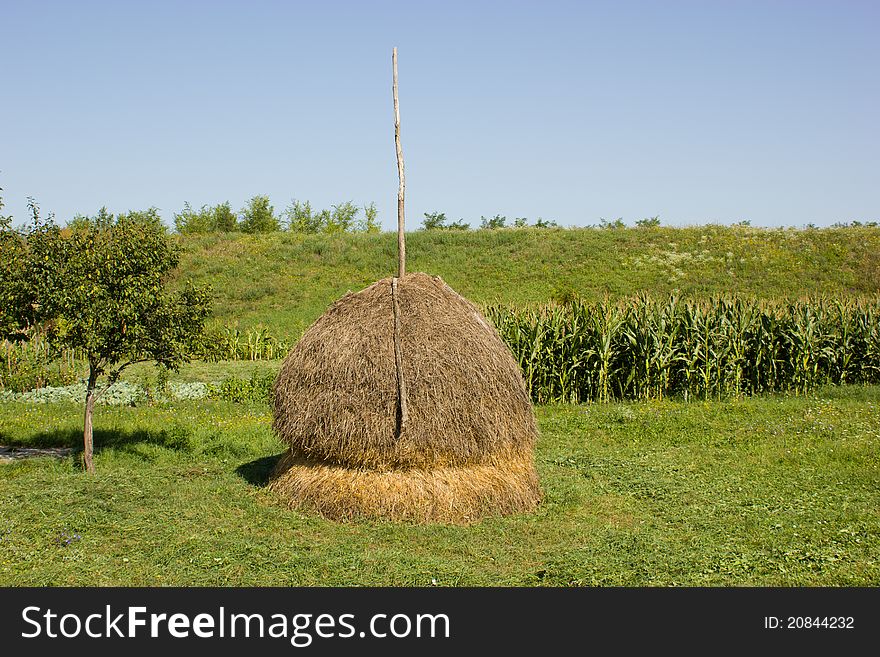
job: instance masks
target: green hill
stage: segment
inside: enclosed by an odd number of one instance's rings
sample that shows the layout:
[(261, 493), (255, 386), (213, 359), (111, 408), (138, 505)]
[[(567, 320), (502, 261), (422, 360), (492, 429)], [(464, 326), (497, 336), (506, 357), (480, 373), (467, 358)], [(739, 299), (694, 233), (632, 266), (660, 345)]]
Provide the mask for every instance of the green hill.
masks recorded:
[[(624, 296), (645, 292), (662, 295), (676, 290), (686, 295), (704, 296), (719, 293), (739, 293), (766, 298), (797, 297), (808, 295), (862, 295), (880, 292), (880, 227), (855, 227), (794, 230), (711, 225), (685, 228), (572, 229), (509, 229), (466, 232), (446, 231), (413, 232), (407, 235), (408, 270), (439, 275), (462, 294), (478, 303), (538, 304), (578, 295), (587, 299)], [(396, 234), (366, 234), (308, 235), (284, 232), (259, 235), (214, 234), (177, 237), (182, 245), (181, 276), (212, 284), (216, 293), (215, 318), (218, 323), (247, 328), (262, 324), (276, 335), (297, 337), (331, 302), (349, 290), (355, 291), (396, 271)]]

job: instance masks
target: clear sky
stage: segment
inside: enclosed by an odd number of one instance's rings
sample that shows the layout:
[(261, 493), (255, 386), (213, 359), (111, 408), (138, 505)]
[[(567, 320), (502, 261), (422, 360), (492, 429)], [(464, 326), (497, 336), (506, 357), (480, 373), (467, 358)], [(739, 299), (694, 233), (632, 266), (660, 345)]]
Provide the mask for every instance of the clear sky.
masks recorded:
[(627, 223), (656, 214), (669, 225), (747, 220), (765, 226), (880, 220), (880, 1), (826, 1), (476, 2), (221, 2), (53, 2), (0, 0), (0, 180), (7, 212), (25, 220), (27, 195), (62, 220), (106, 206), (113, 212), (157, 206), (168, 223), (186, 200), (197, 206), (229, 200), (236, 209), (254, 194), (268, 194), (278, 210), (297, 197), (322, 208), (347, 200), (377, 203), (384, 228), (395, 225), (397, 188), (391, 91), (391, 48), (399, 47), (401, 129), (407, 176), (407, 225), (414, 230), (427, 210), (478, 223), (480, 215), (554, 219), (563, 225), (584, 225), (621, 216)]

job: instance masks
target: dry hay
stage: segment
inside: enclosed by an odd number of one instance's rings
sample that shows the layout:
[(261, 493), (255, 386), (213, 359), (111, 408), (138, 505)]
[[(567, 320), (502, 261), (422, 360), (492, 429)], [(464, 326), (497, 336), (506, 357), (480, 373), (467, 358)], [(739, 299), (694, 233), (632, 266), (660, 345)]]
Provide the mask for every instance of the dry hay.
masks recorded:
[(285, 497), (291, 507), (312, 509), (326, 517), (337, 520), (347, 520), (366, 517), (429, 523), (469, 523), (489, 515), (514, 513), (532, 510), (540, 499), (540, 490), (531, 454), (524, 454), (520, 459), (501, 463), (453, 467), (376, 470), (343, 466), (292, 456), (289, 451), (278, 464), (271, 488)]
[(510, 352), (474, 306), (438, 278), (419, 273), (398, 280), (400, 343), (409, 414), (406, 424), (400, 428), (391, 279), (383, 279), (361, 291), (341, 298), (305, 332), (282, 366), (274, 387), (274, 429), (291, 448), (276, 468), (270, 487), (287, 498), (291, 506), (313, 508), (329, 518), (346, 519), (361, 516), (432, 522), (468, 522), (489, 514), (532, 510), (541, 499), (532, 454), (537, 432), (531, 403), (518, 366)]

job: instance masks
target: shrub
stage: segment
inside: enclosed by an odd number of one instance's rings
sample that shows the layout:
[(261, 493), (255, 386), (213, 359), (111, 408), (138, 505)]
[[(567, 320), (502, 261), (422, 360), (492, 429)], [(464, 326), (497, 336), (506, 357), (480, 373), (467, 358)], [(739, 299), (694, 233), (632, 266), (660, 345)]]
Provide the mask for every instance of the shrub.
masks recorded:
[(501, 215), (496, 214), (493, 218), (488, 218), (481, 215), (481, 229), (497, 229), (504, 228), (506, 224), (506, 217)]
[(278, 218), (274, 213), (274, 207), (271, 205), (269, 197), (264, 195), (258, 195), (251, 198), (246, 206), (240, 212), (241, 218), (239, 225), (241, 230), (246, 233), (265, 233), (274, 232), (280, 230), (280, 222)]
[(249, 379), (244, 379), (233, 376), (228, 377), (218, 384), (208, 386), (208, 394), (209, 398), (241, 403), (268, 403), (271, 399), (273, 383), (275, 378), (273, 374), (261, 374), (254, 372)]

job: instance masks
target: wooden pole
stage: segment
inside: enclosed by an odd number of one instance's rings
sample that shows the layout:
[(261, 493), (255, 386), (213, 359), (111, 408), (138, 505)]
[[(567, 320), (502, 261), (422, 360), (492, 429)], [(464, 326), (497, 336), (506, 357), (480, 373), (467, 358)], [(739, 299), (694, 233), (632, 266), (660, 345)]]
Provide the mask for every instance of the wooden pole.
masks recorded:
[(394, 342), (395, 364), (397, 377), (398, 405), (399, 412), (397, 428), (397, 439), (399, 439), (408, 422), (408, 405), (407, 392), (403, 369), (403, 357), (401, 345), (401, 323), (398, 284), (399, 279), (395, 277), (392, 280), (392, 297), (394, 324)]
[(400, 124), (398, 94), (397, 47), (392, 51), (393, 79), (393, 94), (395, 129), (395, 143), (399, 178), (398, 201), (398, 276), (392, 279), (392, 299), (394, 323), (393, 328), (393, 338), (397, 379), (398, 405), (399, 413), (395, 438), (399, 439), (407, 424), (408, 418), (408, 408), (406, 387), (403, 370), (403, 357), (401, 345), (401, 324), (398, 285), (398, 281), (405, 275), (405, 243), (404, 220), (404, 204), (405, 182), (403, 157), (400, 139)]
[(400, 120), (398, 94), (398, 79), (397, 48), (395, 47), (392, 54), (393, 74), (393, 96), (395, 127), (395, 142), (399, 180), (398, 199), (398, 250), (399, 260), (398, 277), (402, 278), (405, 274), (405, 260), (404, 203), (405, 186), (404, 163), (400, 137)]

